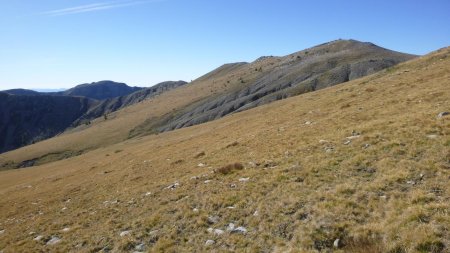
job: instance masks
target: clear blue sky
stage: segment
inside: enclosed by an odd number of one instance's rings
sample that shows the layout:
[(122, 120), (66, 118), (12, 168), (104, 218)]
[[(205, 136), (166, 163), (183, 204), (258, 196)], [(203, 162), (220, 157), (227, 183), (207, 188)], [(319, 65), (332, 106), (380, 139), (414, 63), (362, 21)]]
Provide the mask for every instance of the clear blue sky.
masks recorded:
[(0, 90), (19, 87), (26, 88), (66, 88), (82, 83), (103, 80), (115, 80), (135, 86), (150, 86), (160, 81), (181, 79), (189, 81), (225, 63), (240, 61), (251, 61), (262, 55), (284, 55), (338, 38), (368, 41), (393, 50), (416, 54), (424, 54), (442, 47), (450, 46), (450, 0), (397, 0), (373, 1), (349, 0), (309, 1), (287, 0), (108, 0), (0, 0)]

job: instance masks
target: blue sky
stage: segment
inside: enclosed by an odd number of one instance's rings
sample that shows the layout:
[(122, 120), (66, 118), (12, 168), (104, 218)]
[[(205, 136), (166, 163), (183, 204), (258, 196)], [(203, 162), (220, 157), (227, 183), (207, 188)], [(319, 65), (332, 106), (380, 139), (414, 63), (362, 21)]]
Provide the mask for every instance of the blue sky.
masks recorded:
[(397, 0), (393, 1), (320, 0), (316, 1), (274, 0), (111, 0), (0, 0), (0, 90), (12, 88), (67, 88), (82, 83), (103, 80), (115, 80), (135, 86), (149, 86), (165, 80), (191, 80), (225, 63), (241, 61), (252, 61), (262, 55), (284, 55), (339, 38), (369, 41), (387, 48), (408, 53), (423, 54), (450, 45), (450, 1)]

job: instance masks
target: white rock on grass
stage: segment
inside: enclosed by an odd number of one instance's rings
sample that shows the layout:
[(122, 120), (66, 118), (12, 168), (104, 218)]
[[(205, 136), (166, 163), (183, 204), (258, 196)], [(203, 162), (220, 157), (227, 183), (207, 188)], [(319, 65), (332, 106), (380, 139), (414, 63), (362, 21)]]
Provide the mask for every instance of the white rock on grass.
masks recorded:
[(64, 232), (69, 232), (70, 230), (70, 228), (68, 227), (66, 227), (61, 230)]
[(193, 210), (191, 211), (195, 212), (199, 212), (199, 209), (197, 208), (193, 208)]
[(150, 192), (147, 192), (143, 195), (148, 196), (149, 196), (153, 193)]
[(229, 224), (226, 230), (229, 231), (230, 231), (234, 230), (235, 226), (235, 224), (233, 223), (229, 223)]
[(213, 234), (219, 236), (225, 233), (223, 230), (219, 229), (214, 229), (213, 233), (215, 233)]
[(57, 244), (61, 242), (61, 238), (57, 237), (58, 236), (54, 236), (45, 244), (48, 245), (53, 245)]
[(196, 166), (200, 167), (204, 167), (207, 166), (203, 163), (200, 163)]
[(239, 178), (239, 182), (247, 182), (251, 179), (248, 177), (246, 178)]
[(45, 237), (41, 235), (36, 236), (33, 240), (36, 241), (40, 241)]
[(210, 246), (216, 243), (215, 242), (214, 240), (208, 240), (205, 242), (205, 246)]
[(136, 251), (141, 252), (145, 251), (145, 247), (147, 246), (143, 243), (141, 243), (137, 245), (136, 244), (135, 249)]
[(0, 230), (0, 235), (4, 234), (5, 232), (5, 230)]
[(214, 224), (218, 222), (220, 218), (219, 216), (210, 216), (207, 218), (207, 222), (210, 224)]
[(120, 232), (119, 236), (121, 237), (128, 236), (131, 234), (131, 230), (128, 230)]
[(247, 233), (247, 229), (245, 227), (239, 226), (241, 227), (238, 227), (230, 231), (230, 233), (241, 234), (245, 234)]
[(167, 187), (165, 188), (167, 189), (171, 189), (171, 190), (175, 189), (180, 186), (179, 182), (175, 182), (174, 184), (170, 185)]
[(204, 183), (207, 184), (211, 182), (213, 180), (205, 180)]

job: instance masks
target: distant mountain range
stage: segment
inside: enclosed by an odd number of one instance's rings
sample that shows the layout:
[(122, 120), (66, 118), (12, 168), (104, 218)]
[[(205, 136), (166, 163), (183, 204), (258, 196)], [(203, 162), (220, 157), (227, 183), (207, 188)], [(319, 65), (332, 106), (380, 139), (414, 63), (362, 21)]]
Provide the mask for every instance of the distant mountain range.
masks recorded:
[(54, 92), (40, 92), (32, 90), (24, 89), (13, 89), (2, 91), (12, 95), (46, 95), (69, 96), (80, 96), (100, 100), (122, 96), (144, 89), (145, 88), (139, 87), (130, 87), (124, 83), (120, 83), (111, 81), (100, 81), (91, 83), (81, 84), (67, 90)]
[(134, 87), (130, 87), (123, 83), (119, 83), (111, 81), (101, 81), (88, 84), (81, 84), (65, 91), (57, 92), (40, 92), (24, 89), (13, 89), (0, 92), (0, 140), (0, 153), (52, 137), (71, 127), (81, 124), (89, 124), (92, 119), (106, 114), (149, 98), (176, 87), (186, 84), (184, 81), (170, 82), (164, 82), (149, 88)]

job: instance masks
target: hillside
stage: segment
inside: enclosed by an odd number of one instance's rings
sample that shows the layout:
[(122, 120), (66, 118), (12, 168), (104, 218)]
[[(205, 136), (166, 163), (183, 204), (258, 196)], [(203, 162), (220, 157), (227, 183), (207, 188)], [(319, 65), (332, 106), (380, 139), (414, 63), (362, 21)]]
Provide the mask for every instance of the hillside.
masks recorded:
[[(23, 89), (16, 89), (4, 91), (4, 93), (14, 96), (8, 96), (6, 100), (0, 102), (0, 115), (3, 120), (0, 123), (0, 153), (19, 148), (54, 136), (74, 127), (88, 125), (94, 119), (131, 105), (161, 94), (169, 90), (185, 84), (187, 82), (179, 81), (174, 82), (170, 81), (160, 83), (148, 88), (142, 88), (130, 94), (128, 92), (137, 89), (126, 86), (123, 90), (124, 84), (103, 81), (94, 83), (83, 88), (79, 86), (71, 89), (65, 94), (62, 92), (54, 92), (44, 93)], [(109, 97), (113, 94), (126, 94), (128, 95), (101, 100), (96, 100), (83, 97), (75, 96), (75, 94), (83, 94), (93, 97)], [(58, 153), (57, 158), (62, 158), (73, 155), (80, 154), (82, 151), (63, 151)], [(33, 166), (35, 158), (28, 161), (23, 161), (18, 164), (14, 164), (13, 167)]]
[(87, 98), (43, 95), (11, 95), (0, 91), (0, 153), (25, 145), (33, 143), (56, 135), (62, 132), (87, 111), (96, 101)]
[(140, 102), (147, 99), (160, 95), (165, 92), (170, 90), (181, 86), (187, 84), (185, 81), (168, 81), (159, 83), (151, 87), (142, 89), (132, 93), (128, 95), (107, 99), (103, 100), (95, 106), (89, 109), (75, 124), (79, 124), (86, 120), (92, 120), (96, 118), (115, 111), (122, 109), (126, 107)]
[(140, 87), (131, 87), (123, 83), (119, 83), (111, 81), (100, 81), (96, 82), (83, 84), (78, 85), (73, 88), (69, 89), (65, 91), (55, 93), (56, 95), (73, 96), (81, 96), (99, 100), (107, 99), (117, 97), (124, 96), (143, 89)]
[[(72, 153), (76, 154), (117, 143), (128, 139), (199, 124), (233, 113), (306, 92), (320, 89), (350, 80), (360, 76), (367, 75), (409, 59), (415, 56), (400, 53), (381, 48), (370, 43), (365, 43), (352, 40), (338, 40), (308, 49), (283, 57), (263, 57), (251, 63), (242, 63), (226, 64), (188, 84), (178, 88), (168, 91), (161, 95), (110, 114), (106, 122), (102, 117), (92, 121), (90, 125), (86, 126), (82, 124), (60, 136), (46, 141), (4, 154), (0, 158), (0, 168), (13, 168), (24, 162), (32, 160), (39, 164), (60, 158), (59, 154)], [(92, 116), (102, 115), (93, 110)], [(107, 103), (98, 107), (107, 109)]]
[[(443, 113), (450, 111), (450, 47), (366, 77), (230, 115), (215, 121), (160, 134), (142, 137), (103, 147), (80, 156), (32, 168), (0, 172), (0, 250), (7, 252), (105, 252), (111, 251), (136, 252), (225, 252), (229, 251), (276, 252), (449, 252), (450, 202), (448, 179), (450, 179), (450, 116)], [(121, 111), (136, 113), (141, 106), (156, 108), (151, 100), (117, 112), (116, 119), (123, 118)], [(165, 93), (172, 97), (189, 88), (190, 84)], [(49, 145), (66, 139), (60, 137), (45, 141)], [(112, 131), (112, 124), (104, 123), (101, 128)]]

